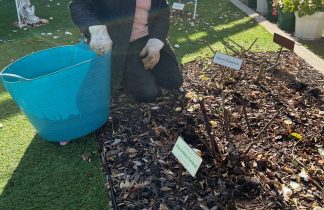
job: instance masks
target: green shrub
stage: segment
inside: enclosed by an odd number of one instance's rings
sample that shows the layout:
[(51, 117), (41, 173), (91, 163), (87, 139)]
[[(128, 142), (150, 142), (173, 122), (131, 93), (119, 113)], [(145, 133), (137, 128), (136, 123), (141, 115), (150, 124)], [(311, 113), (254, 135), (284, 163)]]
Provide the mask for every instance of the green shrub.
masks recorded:
[(285, 12), (298, 12), (298, 16), (300, 17), (308, 15), (312, 15), (317, 12), (324, 11), (324, 0), (282, 0), (283, 10)]

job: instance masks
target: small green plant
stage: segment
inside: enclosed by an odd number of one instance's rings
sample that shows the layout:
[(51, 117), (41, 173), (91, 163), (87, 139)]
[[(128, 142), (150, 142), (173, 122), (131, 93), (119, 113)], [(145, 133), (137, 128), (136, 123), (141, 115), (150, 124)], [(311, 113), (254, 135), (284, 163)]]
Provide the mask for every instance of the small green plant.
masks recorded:
[(297, 12), (299, 17), (305, 16), (308, 15), (312, 15), (317, 12), (324, 11), (324, 0), (282, 0), (283, 10), (285, 12)]

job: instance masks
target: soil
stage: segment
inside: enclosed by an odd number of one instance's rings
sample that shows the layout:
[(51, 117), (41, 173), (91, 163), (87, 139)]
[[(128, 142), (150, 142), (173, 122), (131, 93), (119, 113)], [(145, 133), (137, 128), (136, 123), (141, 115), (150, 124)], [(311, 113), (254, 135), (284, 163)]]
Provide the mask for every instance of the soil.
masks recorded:
[[(213, 210), (232, 209), (312, 209), (319, 206), (324, 207), (324, 149), (324, 76), (313, 69), (293, 53), (284, 51), (281, 56), (279, 65), (263, 73), (258, 84), (254, 81), (261, 70), (274, 64), (278, 53), (245, 53), (242, 58), (245, 62), (240, 71), (226, 69), (213, 63), (211, 59), (198, 59), (182, 66), (184, 78), (183, 88), (178, 91), (164, 91), (155, 103), (146, 104), (133, 102), (127, 95), (119, 94), (113, 97), (110, 121), (96, 133), (101, 146), (105, 148), (103, 152), (110, 169), (117, 203), (119, 209), (159, 209), (188, 210), (209, 209)], [(179, 135), (192, 147), (201, 151), (203, 161), (195, 177), (191, 176), (176, 159), (171, 152)], [(216, 161), (211, 153), (209, 136), (204, 123), (204, 118), (198, 102), (203, 98), (212, 132), (220, 149), (221, 160)], [(228, 111), (229, 125), (228, 140), (234, 144), (238, 156), (233, 164), (233, 154), (229, 150), (224, 127), (223, 112), (224, 108)], [(248, 119), (253, 136), (248, 135), (248, 127), (241, 109), (245, 102)], [(222, 107), (222, 90), (225, 96), (225, 107)], [(221, 79), (221, 69), (225, 70), (225, 77)], [(251, 143), (251, 151), (245, 152)], [(269, 123), (268, 127), (262, 132), (260, 131)], [(108, 183), (107, 188), (112, 189)]]

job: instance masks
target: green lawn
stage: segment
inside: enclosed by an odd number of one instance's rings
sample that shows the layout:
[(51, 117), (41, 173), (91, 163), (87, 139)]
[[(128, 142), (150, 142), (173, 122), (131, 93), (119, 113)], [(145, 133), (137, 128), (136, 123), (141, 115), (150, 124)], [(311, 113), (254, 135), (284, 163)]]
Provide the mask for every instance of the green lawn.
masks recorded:
[[(230, 48), (240, 49), (239, 45), (248, 48), (253, 41), (258, 37), (258, 40), (252, 49), (252, 51), (274, 51), (278, 49), (278, 46), (272, 42), (273, 37), (266, 29), (259, 25), (252, 19), (247, 16), (230, 2), (226, 0), (199, 0), (197, 12), (198, 17), (195, 21), (187, 19), (186, 15), (181, 19), (176, 17), (172, 19), (173, 23), (170, 33), (170, 41), (174, 47), (176, 43), (181, 47), (175, 49), (177, 55), (179, 59), (183, 63), (194, 60), (197, 56), (208, 57), (212, 56), (212, 51), (207, 47), (206, 41), (214, 50), (218, 51), (225, 52), (224, 45), (225, 44), (224, 40), (230, 40), (231, 45), (228, 50), (231, 54), (232, 50)], [(184, 15), (191, 11), (193, 14), (193, 4), (188, 4), (185, 8)]]
[[(4, 89), (0, 84), (0, 122), (3, 126), (0, 130), (0, 210), (31, 210), (40, 209), (45, 210), (49, 209), (62, 210), (82, 209), (87, 210), (94, 209), (98, 210), (107, 209), (107, 194), (104, 188), (105, 176), (100, 169), (99, 157), (96, 151), (96, 144), (91, 136), (85, 137), (66, 146), (62, 147), (57, 144), (49, 143), (40, 139), (30, 124), (14, 103), (9, 95)], [(67, 8), (68, 0), (56, 0), (52, 2), (46, 1), (32, 1), (36, 6), (36, 11), (38, 15), (47, 19), (53, 17), (49, 25), (37, 28), (25, 30), (16, 28), (11, 24), (16, 18), (14, 1), (1, 1), (0, 16), (0, 64), (1, 69), (14, 60), (33, 51), (57, 45), (75, 43), (80, 36), (77, 30), (73, 25), (70, 20)], [(82, 159), (82, 154), (90, 153), (93, 159), (90, 163)], [(65, 35), (65, 31), (70, 31), (74, 35)], [(50, 36), (40, 34), (42, 33), (54, 33)], [(46, 7), (47, 3), (52, 7)], [(54, 35), (60, 38), (54, 39)]]
[[(14, 103), (9, 95), (4, 89), (0, 84), (0, 122), (3, 126), (0, 130), (0, 210), (52, 209), (63, 210), (83, 209), (87, 210), (98, 209), (106, 209), (107, 203), (107, 195), (104, 188), (105, 177), (101, 170), (98, 156), (96, 152), (96, 144), (91, 136), (87, 136), (64, 147), (41, 140), (27, 120)], [(247, 46), (258, 36), (259, 41), (252, 50), (257, 51), (274, 51), (278, 47), (272, 43), (272, 36), (263, 28), (257, 25), (254, 20), (247, 17), (234, 6), (226, 0), (199, 0), (198, 14), (199, 16), (193, 27), (187, 19), (174, 18), (170, 33), (170, 41), (172, 45), (177, 44), (181, 47), (175, 49), (177, 56), (182, 63), (190, 61), (199, 56), (213, 56), (206, 44), (207, 41), (215, 50), (224, 52), (224, 38), (232, 40), (232, 47), (239, 49), (238, 45)], [(16, 13), (14, 1), (0, 0), (0, 69), (22, 56), (41, 49), (66, 44), (72, 44), (78, 42), (80, 34), (70, 20), (67, 4), (69, 0), (38, 1), (32, 0), (36, 7), (36, 15), (50, 19), (50, 23), (45, 26), (25, 30), (14, 27), (12, 23), (16, 20)], [(81, 156), (86, 153), (92, 153), (92, 162), (84, 161)], [(186, 10), (192, 10), (192, 5), (187, 5)], [(73, 35), (65, 35), (66, 31), (71, 32)]]

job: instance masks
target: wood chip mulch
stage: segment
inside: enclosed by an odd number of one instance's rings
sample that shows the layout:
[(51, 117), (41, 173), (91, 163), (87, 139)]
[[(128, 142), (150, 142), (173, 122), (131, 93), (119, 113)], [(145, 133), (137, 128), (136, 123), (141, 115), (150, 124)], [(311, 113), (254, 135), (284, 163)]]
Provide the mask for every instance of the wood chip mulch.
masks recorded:
[[(324, 148), (324, 76), (313, 69), (293, 53), (284, 51), (277, 67), (264, 73), (258, 85), (254, 81), (261, 68), (273, 65), (277, 57), (277, 53), (246, 53), (243, 58), (245, 63), (240, 71), (226, 70), (227, 75), (224, 79), (225, 106), (229, 111), (230, 128), (229, 137), (239, 152), (239, 164), (235, 165), (215, 162), (210, 153), (203, 144), (210, 141), (198, 101), (203, 97), (209, 121), (223, 157), (227, 154), (227, 143), (225, 139), (224, 125), (222, 116), (220, 78), (220, 66), (213, 64), (211, 59), (199, 59), (182, 66), (184, 78), (183, 90), (177, 91), (165, 91), (156, 103), (146, 104), (136, 103), (124, 95), (113, 96), (110, 121), (96, 133), (107, 150), (105, 156), (111, 170), (115, 193), (119, 209), (199, 210), (248, 209), (314, 209), (324, 206)], [(203, 160), (201, 167), (194, 178), (184, 169), (171, 152), (176, 140), (181, 135), (190, 146), (201, 151)], [(277, 114), (268, 128), (256, 139), (248, 137), (248, 128), (242, 112), (241, 96), (245, 97), (247, 114), (254, 138), (258, 135), (264, 126)], [(255, 142), (248, 153), (244, 154), (251, 141)]]

